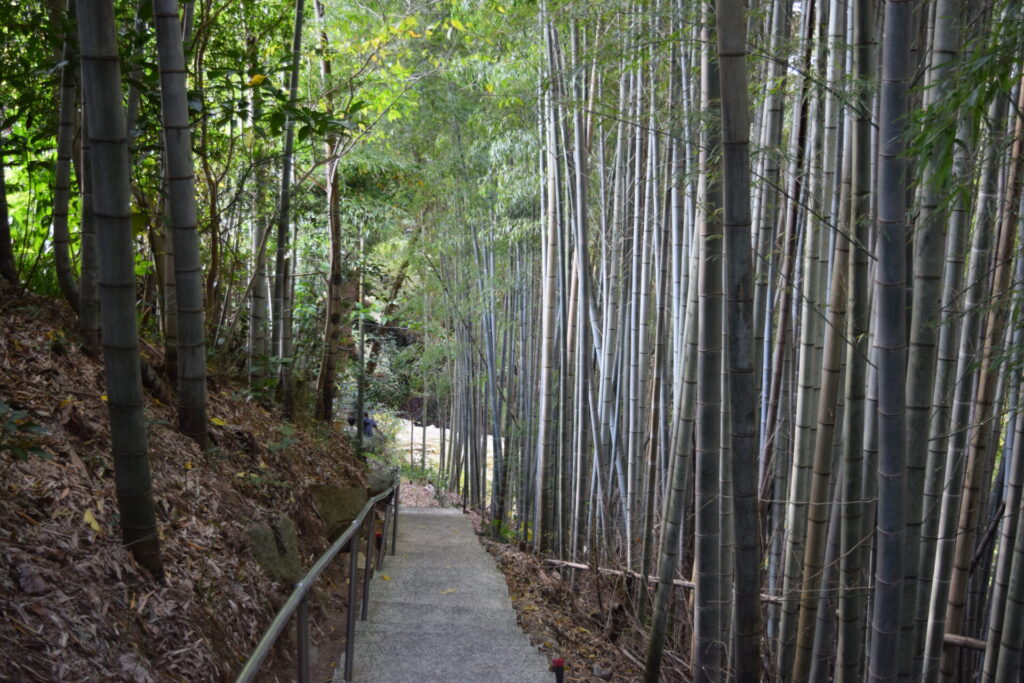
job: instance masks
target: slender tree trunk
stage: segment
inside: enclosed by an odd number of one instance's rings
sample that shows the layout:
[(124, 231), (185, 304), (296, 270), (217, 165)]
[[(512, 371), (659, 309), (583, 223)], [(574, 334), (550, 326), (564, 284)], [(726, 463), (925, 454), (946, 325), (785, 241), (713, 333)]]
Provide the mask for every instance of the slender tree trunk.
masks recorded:
[[(591, 267), (588, 248), (588, 178), (589, 142), (586, 138), (586, 129), (589, 124), (581, 106), (576, 106), (574, 114), (574, 149), (575, 217), (574, 228), (576, 261), (575, 266), (578, 280), (577, 311), (578, 407), (576, 419), (580, 421), (576, 457), (581, 469), (584, 458), (590, 457), (592, 423), (594, 416), (589, 409), (589, 399), (591, 395), (591, 361), (594, 351), (589, 315), (591, 303)], [(583, 102), (585, 97), (584, 72), (576, 77), (574, 84), (574, 94), (577, 102)], [(578, 27), (575, 23), (572, 28), (572, 51), (575, 62), (580, 52)]]
[[(270, 231), (264, 207), (266, 192), (266, 167), (269, 161), (264, 156), (262, 146), (254, 134), (253, 153), (253, 162), (255, 166), (254, 215), (251, 224), (252, 281), (248, 293), (249, 321), (247, 355), (247, 366), (250, 388), (254, 390), (266, 389), (271, 352), (268, 336), (268, 282), (266, 248)], [(252, 95), (252, 123), (253, 131), (263, 114), (262, 93), (257, 87)], [(254, 36), (247, 36), (247, 48), (251, 56), (250, 73), (256, 73), (258, 69), (255, 56), (256, 48)]]
[[(538, 415), (537, 419), (538, 427), (534, 470), (533, 537), (534, 546), (543, 551), (552, 548), (552, 539), (547, 536), (547, 529), (551, 523), (548, 512), (549, 464), (553, 440), (553, 374), (556, 361), (554, 355), (555, 317), (557, 302), (557, 274), (559, 262), (558, 238), (557, 157), (554, 111), (550, 93), (545, 93), (545, 126), (547, 157), (545, 165), (546, 175), (546, 211), (544, 233), (545, 237), (541, 336)], [(542, 24), (549, 55), (549, 64), (553, 65), (550, 31), (546, 16), (546, 3), (542, 3)]]
[(843, 345), (841, 335), (845, 327), (847, 296), (846, 280), (849, 248), (847, 225), (843, 225), (837, 238), (824, 342), (823, 380), (819, 396), (817, 426), (809, 502), (807, 539), (805, 544), (797, 637), (797, 649), (794, 667), (794, 680), (805, 680), (810, 671), (820, 585), (829, 515), (828, 505), (833, 455), (833, 445), (842, 362)]
[[(316, 414), (319, 419), (330, 422), (333, 418), (337, 359), (339, 355), (342, 324), (342, 241), (340, 207), (340, 185), (338, 173), (338, 160), (334, 159), (338, 149), (338, 139), (332, 135), (325, 140), (324, 150), (326, 159), (325, 178), (329, 241), (329, 271), (327, 283), (327, 305), (322, 358), (316, 386)], [(320, 68), (324, 91), (328, 93), (326, 103), (326, 114), (334, 115), (334, 105), (331, 87), (332, 63), (328, 56), (330, 47), (325, 24), (325, 8), (321, 0), (314, 0), (315, 11), (320, 27)]]
[(97, 264), (98, 260), (92, 189), (92, 156), (87, 129), (88, 119), (86, 110), (83, 105), (81, 126), (82, 134), (80, 176), (80, 204), (81, 266), (79, 320), (79, 329), (84, 341), (84, 347), (88, 353), (95, 357), (101, 353), (99, 300)]
[[(267, 335), (268, 301), (268, 280), (266, 268), (266, 245), (269, 229), (262, 221), (263, 215), (258, 213), (251, 226), (251, 242), (253, 257), (253, 279), (249, 296), (249, 319), (248, 354), (247, 365), (251, 389), (263, 388), (267, 375), (267, 367), (270, 353)], [(262, 190), (257, 189), (257, 206), (261, 206)], [(260, 172), (256, 176), (258, 185), (262, 187)]]
[(737, 681), (759, 681), (761, 674), (760, 647), (761, 632), (760, 571), (762, 557), (758, 511), (758, 439), (755, 412), (758, 385), (754, 368), (753, 291), (753, 266), (751, 242), (749, 125), (744, 4), (741, 0), (717, 0), (718, 53), (721, 87), (721, 121), (723, 160), (723, 227), (725, 240), (727, 316), (729, 323), (727, 357), (731, 428), (734, 542), (733, 562), (736, 638), (733, 669)]
[(52, 222), (53, 234), (53, 250), (58, 282), (62, 293), (75, 312), (79, 312), (80, 300), (79, 286), (73, 271), (70, 254), (70, 237), (68, 223), (69, 204), (71, 192), (71, 173), (75, 127), (74, 123), (78, 80), (75, 66), (76, 62), (72, 35), (67, 35), (62, 49), (64, 65), (61, 70), (59, 110), (58, 116), (57, 152), (53, 198)]
[(129, 163), (113, 7), (111, 1), (78, 0), (78, 25), (89, 136), (93, 160), (93, 181), (106, 189), (94, 198), (98, 253), (100, 257), (100, 291), (104, 356), (116, 487), (124, 541), (137, 561), (159, 579), (163, 574), (151, 482), (136, 322), (134, 255), (131, 225)]
[[(721, 145), (717, 113), (720, 87), (717, 59), (706, 46), (702, 58), (703, 107), (708, 116), (703, 129), (701, 174), (704, 192), (699, 197), (703, 204), (700, 243), (697, 414), (696, 434), (695, 567), (693, 672), (695, 681), (718, 681), (725, 648), (722, 639), (722, 606), (719, 601), (720, 566), (719, 549), (720, 528), (719, 499), (719, 451), (721, 447), (722, 275), (722, 235), (719, 211), (722, 206), (722, 187), (712, 167), (711, 157)], [(706, 45), (711, 44), (711, 28), (706, 24), (701, 34)]]
[[(920, 436), (928, 432), (936, 373), (937, 341), (941, 316), (943, 263), (948, 212), (939, 208), (950, 186), (941, 172), (944, 162), (949, 160), (953, 146), (940, 137), (928, 157), (921, 183), (922, 201), (914, 237), (913, 294), (907, 379), (907, 520), (906, 559), (900, 656), (900, 674), (908, 677), (912, 674), (914, 656), (917, 650), (916, 621), (922, 528), (930, 512), (921, 505), (925, 489), (927, 459), (925, 449), (920, 447)], [(927, 106), (938, 103), (950, 87), (952, 69), (959, 43), (957, 0), (940, 0), (934, 8), (935, 17), (930, 72), (930, 86), (925, 94)], [(952, 140), (956, 133), (956, 122), (948, 122), (948, 139)]]
[[(767, 67), (767, 81), (773, 84), (765, 100), (759, 165), (762, 170), (759, 174), (764, 180), (759, 184), (757, 207), (754, 211), (757, 231), (757, 274), (754, 309), (755, 342), (756, 346), (755, 367), (758, 371), (765, 370), (761, 378), (762, 388), (762, 413), (766, 412), (769, 391), (765, 384), (770, 378), (770, 374), (764, 367), (766, 354), (764, 349), (766, 318), (770, 317), (769, 311), (771, 294), (769, 283), (772, 259), (770, 251), (777, 220), (779, 199), (780, 173), (778, 154), (774, 149), (781, 145), (783, 129), (784, 78), (786, 63), (781, 45), (788, 39), (790, 3), (780, 0), (773, 0), (771, 14), (769, 53), (773, 56)], [(762, 441), (768, 438), (768, 430), (762, 424), (761, 437)]]
[[(861, 679), (863, 646), (864, 574), (860, 550), (864, 528), (864, 506), (862, 500), (863, 425), (865, 420), (865, 389), (867, 385), (867, 335), (869, 323), (868, 228), (870, 217), (870, 92), (863, 88), (858, 94), (852, 126), (851, 165), (851, 213), (849, 219), (852, 239), (847, 304), (845, 410), (842, 457), (843, 499), (840, 554), (839, 639), (835, 679), (848, 683)], [(871, 78), (872, 4), (870, 0), (855, 0), (853, 7), (853, 78), (862, 81)]]
[(906, 513), (905, 463), (906, 459), (906, 321), (905, 298), (906, 270), (905, 227), (907, 170), (904, 147), (909, 80), (911, 76), (910, 47), (912, 40), (912, 0), (887, 0), (883, 46), (878, 191), (878, 217), (876, 282), (877, 330), (875, 340), (878, 368), (878, 488), (875, 587), (871, 642), (870, 679), (874, 681), (895, 680), (898, 670), (904, 552), (903, 541)]
[(18, 284), (19, 280), (14, 255), (10, 227), (5, 174), (3, 143), (2, 131), (0, 131), (0, 275), (12, 284)]
[[(282, 155), (281, 181), (278, 207), (276, 260), (274, 278), (274, 338), (277, 343), (274, 353), (278, 362), (278, 391), (287, 417), (291, 418), (294, 413), (292, 339), (292, 319), (289, 272), (290, 196), (294, 143), (294, 119), (286, 113), (284, 147)], [(295, 15), (291, 57), (288, 100), (290, 106), (294, 106), (297, 99), (304, 9), (304, 0), (295, 0)]]
[(206, 356), (202, 271), (197, 224), (195, 178), (193, 165), (187, 87), (178, 4), (177, 0), (153, 0), (161, 78), (161, 109), (163, 121), (165, 181), (168, 192), (167, 202), (174, 247), (174, 270), (177, 307), (178, 349), (178, 417), (180, 430), (204, 448), (207, 444), (207, 415)]

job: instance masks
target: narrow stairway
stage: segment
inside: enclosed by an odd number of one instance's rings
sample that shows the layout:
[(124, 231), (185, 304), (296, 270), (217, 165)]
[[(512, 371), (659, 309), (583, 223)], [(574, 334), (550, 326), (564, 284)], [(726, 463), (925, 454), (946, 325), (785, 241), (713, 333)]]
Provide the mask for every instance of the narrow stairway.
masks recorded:
[[(397, 555), (386, 557), (383, 569), (372, 579), (368, 619), (356, 625), (353, 678), (360, 683), (449, 683), (474, 681), (528, 683), (554, 680), (543, 655), (531, 645), (518, 627), (505, 582), (494, 561), (476, 539), (469, 518), (456, 509), (432, 508), (405, 508), (400, 510)], [(335, 683), (343, 681), (343, 661), (334, 674)]]

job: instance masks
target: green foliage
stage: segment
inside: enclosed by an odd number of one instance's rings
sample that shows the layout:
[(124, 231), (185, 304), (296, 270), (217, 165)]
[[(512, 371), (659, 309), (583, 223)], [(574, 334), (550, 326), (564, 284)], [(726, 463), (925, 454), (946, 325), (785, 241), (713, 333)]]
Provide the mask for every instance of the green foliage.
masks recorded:
[(277, 430), (281, 436), (280, 440), (267, 444), (268, 450), (274, 453), (282, 452), (292, 445), (297, 442), (297, 438), (295, 437), (296, 427), (290, 424), (285, 423), (278, 426)]
[[(5, 176), (14, 254), (22, 279), (32, 291), (49, 296), (59, 296), (60, 292), (51, 248), (50, 229), (52, 218), (52, 189), (55, 167), (54, 138), (27, 126), (25, 121), (17, 121), (4, 136)], [(71, 210), (78, 204), (73, 200)], [(72, 250), (78, 245), (72, 243)]]
[(400, 475), (403, 480), (415, 483), (432, 485), (438, 493), (445, 489), (445, 474), (440, 472), (434, 463), (427, 461), (426, 466), (421, 468), (418, 457), (414, 457), (414, 462), (410, 462), (407, 453), (403, 453), (399, 448), (390, 452), (387, 465), (399, 468)]
[(47, 459), (52, 459), (49, 453), (39, 446), (37, 437), (47, 434), (46, 430), (31, 420), (30, 416), (26, 411), (14, 409), (6, 401), (0, 400), (0, 453), (6, 452), (15, 458), (23, 461), (34, 455)]
[(515, 541), (517, 537), (516, 530), (512, 527), (500, 520), (490, 520), (487, 525), (490, 529), (490, 536), (501, 543), (511, 543)]

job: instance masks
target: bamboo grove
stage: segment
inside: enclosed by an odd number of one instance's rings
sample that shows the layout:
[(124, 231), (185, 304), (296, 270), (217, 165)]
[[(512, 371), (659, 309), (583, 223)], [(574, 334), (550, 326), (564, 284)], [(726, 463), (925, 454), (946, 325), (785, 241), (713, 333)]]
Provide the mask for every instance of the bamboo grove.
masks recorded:
[(420, 417), (442, 425), (440, 476), (473, 507), (486, 511), (493, 537), (522, 543), (572, 572), (615, 571), (627, 615), (646, 644), (646, 680), (668, 679), (661, 662), (684, 663), (692, 680), (1017, 680), (1024, 650), (1024, 413), (1020, 408), (1024, 342), (1024, 87), (1024, 16), (1017, 0), (641, 0), (602, 2), (451, 0), (439, 3), (219, 2), (53, 0), (39, 7), (5, 4), (0, 141), (0, 276), (18, 286), (65, 297), (77, 314), (82, 345), (105, 356), (124, 538), (142, 564), (161, 573), (140, 392), (178, 403), (181, 431), (208, 447), (207, 376), (232, 372), (291, 419), (332, 421), (417, 394)]
[[(662, 3), (595, 8), (572, 3), (542, 3), (537, 18), (537, 240), (496, 239), (516, 218), (483, 213), (460, 242), (474, 273), (443, 272), (449, 310), (478, 300), (477, 319), (453, 321), (459, 351), (450, 368), (453, 393), (448, 448), (451, 477), (479, 505), (488, 491), (495, 534), (516, 537), (567, 563), (625, 571), (632, 614), (649, 637), (646, 677), (656, 681), (665, 648), (682, 655), (694, 680), (829, 679), (1015, 680), (1021, 671), (1022, 428), (1018, 403), (1021, 368), (1021, 14), (1017, 3), (836, 2)], [(483, 435), (499, 436), (492, 470), (484, 470)]]

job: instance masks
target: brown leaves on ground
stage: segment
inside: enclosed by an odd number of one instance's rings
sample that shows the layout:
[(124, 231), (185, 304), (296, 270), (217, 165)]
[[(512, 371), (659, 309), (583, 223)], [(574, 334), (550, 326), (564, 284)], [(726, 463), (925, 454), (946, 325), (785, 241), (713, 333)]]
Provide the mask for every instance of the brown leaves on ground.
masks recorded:
[(399, 503), (400, 507), (461, 507), (461, 498), (456, 494), (445, 491), (438, 492), (432, 484), (418, 484), (414, 482), (403, 482), (400, 490)]
[(606, 577), (593, 577), (581, 571), (570, 586), (570, 576), (543, 566), (535, 556), (506, 545), (484, 540), (485, 547), (496, 559), (506, 578), (510, 595), (521, 627), (549, 659), (560, 657), (565, 660), (565, 680), (594, 682), (605, 681), (636, 681), (642, 678), (642, 652), (635, 652), (633, 643), (624, 643), (616, 629), (617, 614), (622, 610), (617, 598), (618, 588)]
[(102, 364), (82, 353), (74, 334), (75, 320), (67, 309), (39, 296), (15, 297), (6, 292), (0, 308), (0, 400), (29, 414), (47, 433), (33, 437), (47, 456), (20, 460), (0, 451), (0, 621), (0, 680), (224, 680), (238, 671), (291, 587), (272, 584), (249, 556), (245, 528), (282, 512), (296, 519), (307, 564), (325, 548), (318, 518), (310, 512), (304, 493), (314, 483), (364, 484), (364, 472), (351, 458), (342, 438), (316, 440), (300, 431), (290, 434), (279, 418), (221, 380), (210, 388), (211, 435), (217, 447), (205, 453), (176, 431), (174, 408), (147, 398), (151, 466), (167, 583), (159, 585), (137, 566), (120, 541)]

